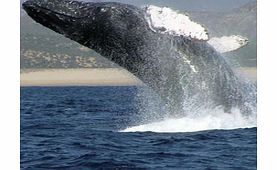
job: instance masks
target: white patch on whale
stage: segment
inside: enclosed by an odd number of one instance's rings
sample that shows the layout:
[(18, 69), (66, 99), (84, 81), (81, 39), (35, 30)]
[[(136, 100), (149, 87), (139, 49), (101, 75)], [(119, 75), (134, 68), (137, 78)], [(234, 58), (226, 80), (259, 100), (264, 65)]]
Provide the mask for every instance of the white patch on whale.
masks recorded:
[(209, 44), (215, 48), (218, 52), (223, 53), (227, 52), (234, 51), (248, 44), (248, 39), (242, 36), (238, 35), (230, 35), (232, 36), (215, 37), (211, 38), (208, 42)]
[(180, 53), (182, 57), (183, 58), (185, 63), (188, 64), (191, 69), (194, 73), (198, 73), (198, 71), (197, 71), (195, 66), (191, 63), (191, 61), (186, 58), (186, 55)]
[(150, 27), (153, 31), (163, 33), (167, 33), (179, 36), (181, 35), (190, 38), (201, 40), (207, 40), (209, 39), (207, 30), (201, 25), (197, 23), (190, 20), (189, 16), (186, 15), (177, 11), (175, 11), (167, 7), (159, 7), (152, 5), (150, 5), (145, 7), (146, 13), (146, 18), (148, 23)]

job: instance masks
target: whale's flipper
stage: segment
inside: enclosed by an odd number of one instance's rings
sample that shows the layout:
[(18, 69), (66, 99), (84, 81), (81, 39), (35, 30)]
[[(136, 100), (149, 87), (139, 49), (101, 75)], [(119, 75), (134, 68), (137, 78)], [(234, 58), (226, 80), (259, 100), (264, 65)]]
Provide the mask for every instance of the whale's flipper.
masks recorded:
[(232, 36), (215, 37), (211, 38), (208, 42), (209, 44), (215, 48), (218, 52), (222, 53), (231, 52), (229, 51), (234, 51), (243, 47), (249, 43), (247, 42), (249, 42), (247, 38), (239, 35), (230, 35)]
[(231, 52), (229, 51), (234, 51), (248, 44), (248, 39), (244, 37), (239, 35), (235, 35), (219, 37), (215, 37), (209, 38), (208, 30), (198, 23), (191, 20), (188, 15), (171, 9), (167, 7), (161, 7), (150, 5), (143, 8), (146, 12), (146, 19), (148, 23), (150, 28), (155, 32), (165, 34), (169, 34), (175, 36), (179, 36), (190, 39), (194, 40), (207, 41), (212, 46), (220, 53)]
[(181, 36), (185, 36), (183, 37), (199, 40), (203, 40), (205, 41), (209, 39), (208, 33), (206, 29), (201, 25), (191, 20), (188, 15), (185, 14), (171, 9), (172, 8), (164, 7), (159, 7), (152, 5), (150, 5), (145, 7), (146, 14), (146, 18), (151, 29), (156, 32), (163, 33), (167, 33), (172, 35)]

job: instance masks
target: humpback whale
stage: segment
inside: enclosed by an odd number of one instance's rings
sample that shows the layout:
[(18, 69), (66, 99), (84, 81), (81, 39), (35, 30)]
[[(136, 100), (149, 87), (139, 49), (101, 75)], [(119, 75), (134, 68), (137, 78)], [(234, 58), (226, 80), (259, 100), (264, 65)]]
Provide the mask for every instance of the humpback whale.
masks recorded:
[(113, 2), (86, 2), (67, 0), (30, 0), (23, 3), (23, 8), (32, 19), (44, 26), (68, 38), (94, 50), (103, 56), (129, 71), (156, 92), (163, 100), (167, 108), (174, 114), (188, 111), (188, 107), (221, 107), (226, 111), (230, 111), (233, 107), (237, 107), (244, 112), (248, 113), (252, 111), (249, 105), (248, 100), (243, 83), (238, 79), (231, 68), (218, 51), (207, 42), (207, 35), (203, 38), (198, 39), (192, 36), (184, 36), (168, 32), (163, 26), (155, 28), (149, 24), (148, 8), (140, 8), (132, 5)]

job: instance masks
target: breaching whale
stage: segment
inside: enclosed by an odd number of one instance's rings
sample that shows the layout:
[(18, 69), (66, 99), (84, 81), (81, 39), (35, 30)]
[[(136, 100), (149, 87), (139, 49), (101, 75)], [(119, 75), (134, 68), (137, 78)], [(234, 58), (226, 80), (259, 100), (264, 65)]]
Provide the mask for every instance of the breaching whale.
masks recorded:
[[(244, 86), (236, 76), (231, 68), (226, 62), (219, 52), (208, 43), (208, 35), (199, 34), (199, 38), (181, 35), (167, 31), (162, 25), (157, 27), (151, 25), (151, 15), (149, 18), (149, 8), (141, 8), (131, 5), (113, 2), (85, 2), (66, 0), (30, 0), (23, 3), (23, 7), (27, 14), (37, 22), (66, 37), (94, 50), (103, 56), (116, 63), (120, 66), (126, 69), (159, 94), (172, 114), (176, 114), (186, 111), (187, 107), (212, 107), (222, 107), (226, 111), (230, 111), (234, 106), (245, 112), (251, 112), (245, 92)], [(163, 13), (158, 10), (157, 13)]]

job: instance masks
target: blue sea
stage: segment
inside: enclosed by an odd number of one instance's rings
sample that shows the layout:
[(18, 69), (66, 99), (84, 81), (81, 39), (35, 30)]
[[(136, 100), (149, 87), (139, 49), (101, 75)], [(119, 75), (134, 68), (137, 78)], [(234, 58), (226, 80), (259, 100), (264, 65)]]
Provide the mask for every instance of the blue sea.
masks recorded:
[[(138, 87), (21, 87), (21, 106), (20, 145), (21, 169), (32, 169), (36, 170), (45, 169), (64, 169), (75, 170), (98, 169), (153, 169), (157, 170), (180, 169), (207, 170), (248, 170), (257, 169), (257, 127), (228, 129), (204, 129), (200, 131), (182, 131), (175, 128), (173, 133), (166, 132), (161, 131), (157, 132), (153, 131), (128, 132), (128, 128), (135, 126), (139, 126), (142, 122), (137, 105), (136, 97), (139, 90)], [(177, 126), (173, 123), (166, 126)], [(186, 127), (185, 121), (182, 127)], [(193, 123), (198, 127), (197, 123)]]

